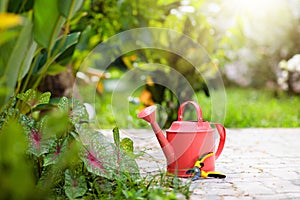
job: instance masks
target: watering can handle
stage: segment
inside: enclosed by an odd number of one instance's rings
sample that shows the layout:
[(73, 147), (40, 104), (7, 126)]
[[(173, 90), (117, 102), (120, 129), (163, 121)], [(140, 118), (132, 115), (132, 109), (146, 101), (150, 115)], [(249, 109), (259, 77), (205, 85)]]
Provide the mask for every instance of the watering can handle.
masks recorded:
[(202, 116), (202, 111), (198, 104), (196, 102), (192, 101), (187, 101), (183, 103), (182, 103), (179, 108), (178, 113), (178, 121), (182, 121), (183, 117), (184, 107), (188, 104), (192, 104), (196, 109), (196, 110), (198, 117), (198, 122), (202, 122), (203, 121)]
[(219, 144), (217, 150), (215, 154), (215, 159), (219, 159), (218, 158), (222, 151), (225, 143), (226, 135), (226, 131), (223, 125), (222, 125), (218, 123), (212, 123), (210, 124), (214, 124), (216, 127), (220, 136), (220, 139)]
[[(220, 139), (219, 144), (217, 150), (215, 154), (215, 159), (217, 159), (222, 152), (222, 151), (224, 147), (226, 136), (226, 131), (223, 125), (222, 125), (218, 123), (209, 123), (215, 125), (217, 129), (220, 136)], [(179, 108), (178, 113), (178, 121), (182, 121), (183, 117), (184, 107), (188, 104), (192, 104), (196, 109), (198, 117), (198, 122), (202, 122), (203, 121), (202, 116), (202, 111), (198, 104), (196, 102), (192, 101), (187, 101), (183, 103), (182, 103)]]

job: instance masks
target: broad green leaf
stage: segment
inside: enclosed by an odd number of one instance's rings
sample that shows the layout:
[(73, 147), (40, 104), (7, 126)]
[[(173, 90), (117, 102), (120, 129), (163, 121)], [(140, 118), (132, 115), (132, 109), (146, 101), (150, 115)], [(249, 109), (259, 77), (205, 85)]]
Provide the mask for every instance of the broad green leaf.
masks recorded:
[(77, 43), (80, 35), (80, 32), (75, 32), (75, 33), (68, 34), (66, 38), (63, 38), (63, 37), (58, 40), (57, 41), (54, 46), (51, 53), (52, 53), (53, 56), (54, 54), (56, 59), (59, 56), (69, 48), (73, 45)]
[(111, 178), (115, 172), (116, 164), (116, 157), (114, 153), (115, 151), (113, 147), (114, 145), (108, 141), (108, 139), (102, 134), (90, 128), (89, 127), (85, 128), (81, 125), (81, 129), (82, 130), (78, 131), (79, 137), (82, 142), (85, 146), (85, 151), (81, 153), (80, 157), (85, 164), (88, 171), (99, 176), (107, 178)]
[(31, 129), (31, 130), (27, 132), (27, 134), (29, 142), (28, 152), (38, 157), (44, 154), (46, 154), (52, 151), (55, 147), (56, 142), (54, 137), (50, 138), (51, 137), (45, 137), (45, 135), (41, 132), (37, 130), (33, 129)]
[[(52, 58), (53, 61), (61, 55), (69, 48), (77, 43), (80, 35), (79, 31), (75, 33), (69, 34), (66, 38), (62, 38), (62, 37), (58, 40), (56, 42), (51, 52)], [(36, 71), (40, 72), (44, 70), (39, 66), (44, 66), (47, 60), (47, 52), (42, 55), (40, 55), (39, 60), (36, 64), (35, 69), (36, 67), (35, 73)]]
[(18, 79), (19, 81), (24, 78), (26, 74), (27, 74), (33, 60), (34, 54), (36, 50), (37, 46), (37, 43), (34, 41), (32, 41), (30, 46), (28, 50), (27, 49), (26, 54), (22, 64), (20, 68), (19, 75), (19, 79)]
[(81, 158), (85, 164), (88, 171), (99, 176), (107, 178), (111, 178), (117, 176), (120, 178), (125, 178), (129, 172), (132, 176), (139, 177), (139, 170), (136, 162), (131, 155), (127, 154), (123, 149), (118, 147), (114, 144), (110, 143), (106, 137), (101, 133), (96, 131), (89, 128), (83, 128), (78, 131), (79, 136), (81, 140), (85, 146), (86, 151), (81, 154)]
[(87, 184), (85, 178), (86, 177), (82, 175), (80, 176), (73, 174), (68, 168), (65, 172), (65, 183), (64, 187), (65, 191), (66, 194), (69, 199), (74, 199), (82, 196), (86, 193), (87, 189)]
[(35, 0), (34, 5), (34, 38), (37, 43), (46, 48), (47, 48), (49, 51), (54, 43), (58, 35), (61, 30), (63, 24), (64, 24), (65, 20), (60, 14), (58, 10), (58, 4), (62, 2), (61, 1), (55, 0), (46, 1), (42, 0)]
[(4, 71), (3, 75), (4, 77), (4, 86), (7, 87), (8, 93), (6, 97), (5, 98), (1, 98), (0, 103), (1, 106), (1, 101), (6, 101), (12, 94), (14, 90), (14, 88), (18, 79), (18, 74), (27, 52), (32, 40), (31, 36), (32, 32), (32, 24), (30, 20), (27, 20), (18, 37), (16, 41), (5, 45), (6, 49), (2, 49), (1, 52), (3, 51), (7, 51), (6, 57), (3, 64), (4, 64)]
[[(70, 64), (68, 63), (73, 63), (73, 55), (75, 51), (77, 44), (77, 43), (71, 46), (63, 52), (58, 56), (57, 57), (55, 61), (55, 63), (59, 64), (63, 66), (67, 66)], [(72, 64), (73, 69), (77, 69), (73, 66)]]
[(76, 12), (80, 9), (83, 3), (83, 0), (65, 0), (60, 2), (59, 1), (58, 7), (59, 11), (65, 18), (69, 18), (69, 19), (73, 17), (75, 13)]

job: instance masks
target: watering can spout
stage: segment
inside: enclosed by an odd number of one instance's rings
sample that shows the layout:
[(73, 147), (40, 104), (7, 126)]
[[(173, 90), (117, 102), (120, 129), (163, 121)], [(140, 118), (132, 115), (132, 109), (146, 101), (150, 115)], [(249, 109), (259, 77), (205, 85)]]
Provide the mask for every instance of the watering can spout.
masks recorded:
[(155, 105), (147, 107), (139, 113), (137, 117), (143, 119), (149, 123), (150, 123), (151, 126), (157, 138), (165, 156), (167, 159), (168, 163), (172, 163), (175, 159), (175, 155), (173, 147), (166, 138), (163, 133), (163, 132), (157, 123), (155, 115), (156, 107)]
[(152, 125), (152, 124), (156, 122), (155, 114), (156, 108), (156, 106), (152, 105), (154, 106), (151, 106), (147, 107), (138, 114), (138, 118), (144, 119), (146, 121)]

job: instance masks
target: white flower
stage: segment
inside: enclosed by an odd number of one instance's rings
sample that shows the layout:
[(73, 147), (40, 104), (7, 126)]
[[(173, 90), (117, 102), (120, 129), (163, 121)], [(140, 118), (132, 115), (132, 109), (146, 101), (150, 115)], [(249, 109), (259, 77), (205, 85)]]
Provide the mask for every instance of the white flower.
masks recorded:
[(277, 79), (278, 84), (281, 86), (285, 83), (286, 80), (284, 78), (280, 77)]
[(282, 71), (281, 72), (280, 78), (281, 76), (284, 80), (288, 80), (288, 71), (284, 71), (286, 70)]
[(300, 65), (300, 54), (298, 54), (294, 55), (291, 59), (288, 60), (287, 65), (287, 69), (292, 72), (292, 71), (296, 71), (296, 70)]
[[(288, 90), (289, 88), (289, 86), (288, 81), (292, 81), (292, 85), (296, 84), (295, 80), (290, 80), (289, 74), (296, 75), (300, 75), (300, 54), (297, 54), (287, 61), (283, 60), (279, 62), (278, 67), (279, 67), (279, 71), (277, 79), (277, 82), (281, 89), (284, 90)], [(295, 93), (294, 87), (291, 87), (291, 88)]]
[(288, 84), (287, 83), (283, 83), (285, 84), (281, 85), (281, 88), (284, 90), (288, 90)]
[(300, 73), (300, 65), (297, 65), (295, 71)]
[(284, 60), (283, 60), (279, 62), (279, 68), (285, 70), (287, 70), (287, 62)]

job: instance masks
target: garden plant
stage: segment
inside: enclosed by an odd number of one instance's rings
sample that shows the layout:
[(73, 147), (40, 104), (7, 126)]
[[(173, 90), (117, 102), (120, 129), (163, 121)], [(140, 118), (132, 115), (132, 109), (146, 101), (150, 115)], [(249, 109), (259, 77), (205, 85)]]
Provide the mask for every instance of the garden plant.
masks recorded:
[(43, 93), (38, 91), (46, 75), (57, 75), (67, 70), (66, 64), (71, 58), (80, 35), (79, 31), (70, 33), (71, 19), (81, 18), (76, 13), (82, 5), (83, 1), (50, 1), (46, 2), (38, 1), (2, 1), (0, 18), (2, 23), (0, 31), (1, 37), (1, 85), (0, 142), (1, 146), (0, 159), (1, 198), (10, 199), (41, 199), (46, 198), (65, 199), (86, 198), (90, 199), (101, 198), (147, 198), (154, 199), (158, 197), (174, 199), (176, 192), (189, 196), (188, 187), (182, 187), (177, 178), (169, 178), (162, 174), (158, 177), (145, 178), (140, 176), (138, 167), (135, 161), (136, 156), (133, 150), (133, 145), (131, 140), (127, 138), (121, 140), (117, 126), (113, 129), (114, 143), (110, 142), (89, 123), (88, 114), (84, 105), (77, 100), (65, 97), (52, 97), (50, 92)]

